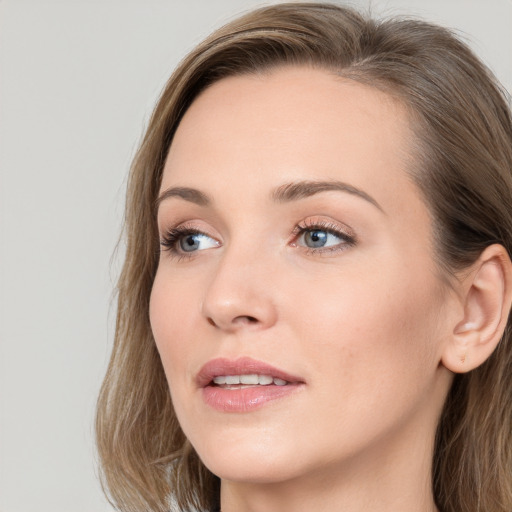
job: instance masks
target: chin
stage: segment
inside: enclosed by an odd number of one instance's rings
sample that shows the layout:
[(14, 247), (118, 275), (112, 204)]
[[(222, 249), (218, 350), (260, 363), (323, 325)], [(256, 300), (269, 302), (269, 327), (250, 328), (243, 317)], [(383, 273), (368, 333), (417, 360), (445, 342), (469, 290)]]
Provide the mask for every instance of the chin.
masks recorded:
[(257, 484), (266, 484), (277, 483), (290, 480), (297, 476), (294, 472), (290, 471), (290, 463), (282, 464), (272, 460), (261, 460), (255, 463), (244, 461), (239, 461), (232, 463), (226, 460), (211, 460), (209, 464), (205, 464), (208, 469), (221, 480)]
[(226, 433), (225, 442), (213, 441), (209, 443), (199, 443), (195, 448), (203, 464), (214, 474), (224, 480), (252, 483), (273, 483), (290, 479), (295, 477), (299, 466), (293, 462), (297, 455), (297, 447), (291, 452), (286, 446), (286, 441), (282, 439), (273, 443), (266, 439), (235, 439)]

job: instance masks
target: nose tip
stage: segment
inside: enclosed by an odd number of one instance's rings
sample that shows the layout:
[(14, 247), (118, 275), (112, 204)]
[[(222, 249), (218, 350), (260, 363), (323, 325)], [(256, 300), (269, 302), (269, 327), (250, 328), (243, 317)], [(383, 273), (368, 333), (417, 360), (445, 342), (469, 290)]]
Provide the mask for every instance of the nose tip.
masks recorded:
[(263, 298), (259, 298), (259, 304), (239, 296), (237, 300), (223, 301), (214, 301), (211, 295), (203, 304), (203, 314), (209, 324), (213, 327), (227, 331), (235, 331), (246, 328), (265, 328), (271, 326), (275, 321), (276, 316), (271, 303), (265, 304)]
[(207, 289), (201, 306), (202, 315), (211, 326), (221, 330), (232, 331), (249, 328), (254, 329), (271, 327), (277, 320), (277, 311), (272, 296), (272, 286), (256, 274), (245, 272), (238, 274), (233, 268), (230, 272), (219, 270)]

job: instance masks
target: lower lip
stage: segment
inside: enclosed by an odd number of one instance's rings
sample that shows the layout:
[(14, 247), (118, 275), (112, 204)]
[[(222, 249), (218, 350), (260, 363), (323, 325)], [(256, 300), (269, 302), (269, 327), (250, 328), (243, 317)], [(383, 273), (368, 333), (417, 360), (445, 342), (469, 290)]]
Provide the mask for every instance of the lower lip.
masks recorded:
[(249, 412), (258, 409), (268, 402), (286, 397), (295, 392), (300, 386), (300, 384), (288, 384), (283, 386), (272, 385), (262, 386), (256, 386), (234, 389), (228, 389), (216, 386), (206, 386), (203, 390), (203, 398), (206, 404), (219, 411), (224, 412), (234, 412), (238, 413), (245, 412)]

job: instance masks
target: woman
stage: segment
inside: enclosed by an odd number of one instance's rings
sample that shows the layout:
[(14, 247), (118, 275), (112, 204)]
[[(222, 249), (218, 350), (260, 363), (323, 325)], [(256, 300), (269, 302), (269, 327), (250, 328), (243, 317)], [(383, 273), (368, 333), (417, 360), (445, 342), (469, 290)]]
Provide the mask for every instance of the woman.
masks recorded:
[(372, 21), (351, 10), (327, 4), (290, 4), (262, 8), (230, 23), (197, 47), (172, 75), (155, 110), (132, 169), (126, 209), (127, 257), (119, 285), (119, 307), (115, 347), (99, 402), (97, 432), (106, 488), (121, 510), (167, 510), (171, 499), (180, 510), (265, 511), (337, 510), (422, 511), (510, 511), (512, 507), (511, 451), (512, 353), (508, 319), (512, 297), (512, 126), (510, 112), (497, 83), (466, 46), (440, 27), (409, 20)]

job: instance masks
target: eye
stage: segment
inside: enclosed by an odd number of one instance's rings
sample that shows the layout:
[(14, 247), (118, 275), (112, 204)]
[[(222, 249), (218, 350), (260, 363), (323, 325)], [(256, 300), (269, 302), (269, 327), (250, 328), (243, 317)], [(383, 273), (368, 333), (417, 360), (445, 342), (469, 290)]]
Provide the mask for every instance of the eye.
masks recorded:
[(202, 233), (190, 233), (178, 239), (179, 248), (185, 252), (190, 252), (207, 249), (216, 246), (217, 244), (213, 239), (206, 235)]
[(183, 255), (216, 247), (220, 245), (218, 241), (206, 234), (197, 230), (183, 227), (178, 227), (168, 231), (162, 239), (161, 244), (164, 248), (172, 253)]
[(295, 240), (292, 245), (304, 247), (309, 251), (316, 252), (324, 252), (342, 250), (350, 246), (354, 245), (356, 241), (354, 236), (347, 233), (339, 226), (331, 223), (323, 222), (319, 222), (314, 224), (308, 222), (307, 225), (297, 226), (295, 233)]
[(338, 245), (342, 241), (341, 237), (322, 229), (314, 229), (303, 232), (303, 233), (299, 238), (299, 244), (311, 248), (316, 248), (329, 247), (334, 245)]

